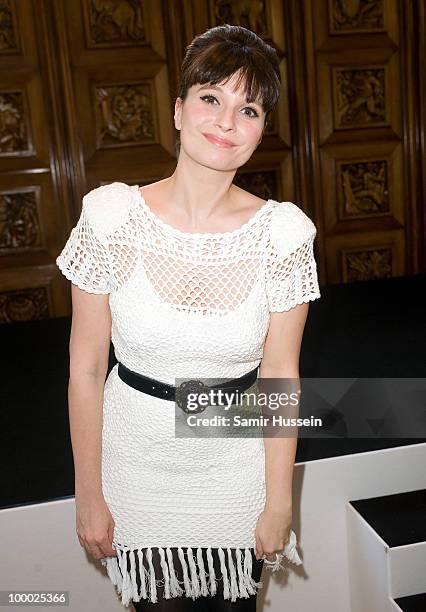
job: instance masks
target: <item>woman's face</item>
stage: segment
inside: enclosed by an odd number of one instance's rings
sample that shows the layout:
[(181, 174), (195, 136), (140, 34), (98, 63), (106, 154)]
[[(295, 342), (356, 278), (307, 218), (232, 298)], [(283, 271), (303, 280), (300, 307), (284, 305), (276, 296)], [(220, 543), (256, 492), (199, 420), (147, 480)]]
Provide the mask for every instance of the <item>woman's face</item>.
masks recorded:
[(197, 84), (189, 88), (184, 103), (178, 98), (175, 105), (175, 128), (181, 131), (180, 138), (181, 148), (188, 156), (201, 165), (221, 171), (234, 170), (244, 165), (251, 156), (262, 138), (264, 128), (265, 114), (260, 103), (247, 103), (241, 87), (237, 90), (233, 90), (238, 76), (234, 75), (226, 84), (210, 85), (206, 84), (202, 85)]

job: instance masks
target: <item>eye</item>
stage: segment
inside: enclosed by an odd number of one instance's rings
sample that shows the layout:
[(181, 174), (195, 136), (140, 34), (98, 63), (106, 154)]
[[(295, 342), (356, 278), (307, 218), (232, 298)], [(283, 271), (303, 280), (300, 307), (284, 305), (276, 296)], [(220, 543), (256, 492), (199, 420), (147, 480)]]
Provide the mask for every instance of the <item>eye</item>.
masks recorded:
[(217, 99), (212, 95), (205, 95), (200, 97), (200, 99), (204, 101), (208, 104), (211, 104), (213, 99), (217, 101)]
[(255, 109), (251, 107), (247, 107), (243, 110), (249, 110), (253, 112), (253, 114), (247, 116), (252, 117), (258, 117), (259, 115)]

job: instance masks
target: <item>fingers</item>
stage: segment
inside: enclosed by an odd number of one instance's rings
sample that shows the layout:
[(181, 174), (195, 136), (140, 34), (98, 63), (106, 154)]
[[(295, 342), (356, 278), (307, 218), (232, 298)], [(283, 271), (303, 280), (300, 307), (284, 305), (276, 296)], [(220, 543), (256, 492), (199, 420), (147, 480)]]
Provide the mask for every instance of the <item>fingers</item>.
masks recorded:
[(101, 537), (93, 537), (85, 538), (79, 535), (78, 536), (79, 541), (81, 546), (85, 548), (88, 553), (95, 559), (100, 559), (106, 557), (117, 556), (117, 552), (112, 546), (112, 540), (109, 535)]
[(101, 557), (112, 556), (117, 556), (116, 550), (112, 547), (112, 543), (108, 536), (107, 538), (100, 543), (98, 543), (98, 547), (99, 547), (102, 553)]
[(97, 545), (93, 544), (86, 546), (86, 549), (88, 552), (93, 558), (98, 560), (108, 555), (103, 554), (101, 547)]
[(261, 542), (259, 537), (255, 531), (256, 547), (255, 551), (257, 560), (264, 558), (269, 561), (275, 562), (277, 557), (276, 558), (277, 553), (283, 553), (284, 545), (278, 549), (270, 551), (265, 550)]

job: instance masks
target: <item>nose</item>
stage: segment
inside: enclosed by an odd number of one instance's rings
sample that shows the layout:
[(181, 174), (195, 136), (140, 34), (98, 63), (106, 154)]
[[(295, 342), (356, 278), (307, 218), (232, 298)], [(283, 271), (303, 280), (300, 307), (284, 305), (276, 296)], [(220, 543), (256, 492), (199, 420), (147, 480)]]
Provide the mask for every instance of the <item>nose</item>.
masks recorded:
[(234, 124), (235, 118), (234, 120), (233, 110), (230, 108), (227, 109), (225, 108), (216, 116), (216, 126), (224, 131), (228, 131), (234, 129)]

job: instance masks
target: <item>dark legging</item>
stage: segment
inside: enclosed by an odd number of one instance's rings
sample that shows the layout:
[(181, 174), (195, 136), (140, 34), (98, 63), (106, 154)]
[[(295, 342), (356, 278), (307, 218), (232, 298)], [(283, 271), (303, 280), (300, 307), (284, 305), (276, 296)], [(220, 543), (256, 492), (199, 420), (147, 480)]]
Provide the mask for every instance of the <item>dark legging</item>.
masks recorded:
[[(140, 602), (132, 602), (136, 612), (256, 612), (256, 594), (251, 595), (247, 598), (238, 598), (233, 602), (229, 599), (225, 600), (223, 596), (223, 580), (221, 576), (220, 561), (218, 554), (218, 549), (212, 548), (213, 564), (217, 582), (217, 591), (215, 595), (202, 595), (194, 600), (184, 595), (167, 599), (163, 598), (163, 585), (157, 586), (157, 600), (156, 604), (141, 598)], [(252, 578), (259, 583), (264, 561), (256, 559), (254, 550), (250, 548), (252, 556)], [(176, 548), (171, 548), (176, 573), (179, 581), (183, 583), (183, 574)], [(162, 572), (160, 562), (160, 557), (157, 548), (152, 548), (152, 560), (155, 570), (155, 574), (161, 576)], [(201, 548), (205, 567), (207, 566), (206, 548)], [(236, 563), (235, 549), (231, 549), (232, 558)], [(139, 571), (137, 573), (137, 583), (140, 588)], [(191, 548), (195, 557), (197, 548)]]

